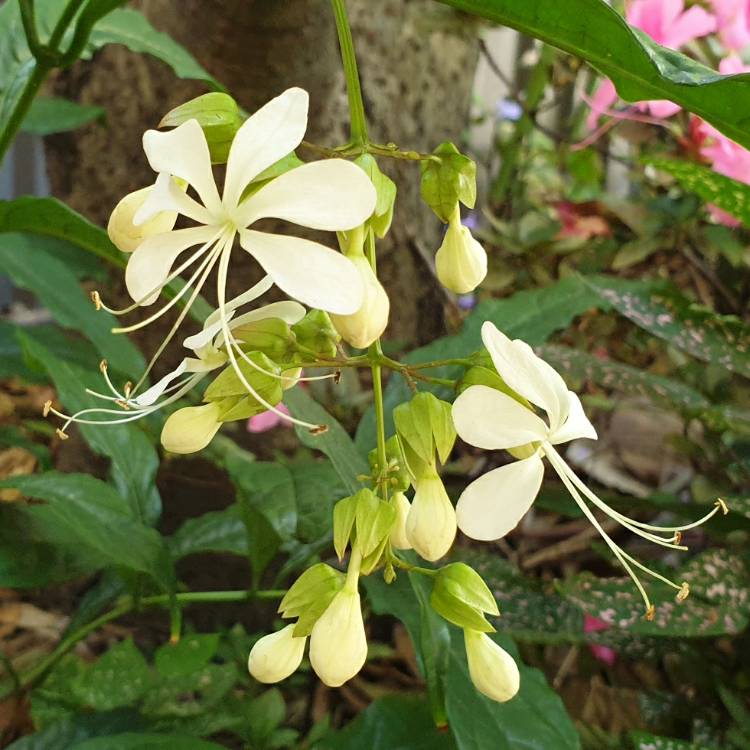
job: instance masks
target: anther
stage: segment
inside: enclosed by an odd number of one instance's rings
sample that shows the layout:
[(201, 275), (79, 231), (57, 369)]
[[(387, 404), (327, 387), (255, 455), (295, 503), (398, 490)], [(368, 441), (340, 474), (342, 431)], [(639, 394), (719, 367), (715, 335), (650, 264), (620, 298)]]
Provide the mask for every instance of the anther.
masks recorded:
[(106, 374), (108, 366), (108, 363), (106, 359), (102, 359), (99, 364), (99, 369), (102, 374)]
[(333, 380), (334, 384), (338, 385), (340, 382), (342, 375), (342, 371), (340, 370), (336, 370), (333, 376)]
[(324, 434), (329, 430), (327, 425), (320, 424), (308, 429), (311, 434), (316, 436)]
[(58, 428), (57, 427), (56, 432), (57, 436), (63, 441), (68, 439), (69, 437), (62, 429)]
[(98, 291), (95, 290), (90, 293), (90, 297), (97, 311), (101, 310), (102, 306), (102, 303), (100, 295)]
[(680, 603), (689, 597), (690, 591), (689, 584), (686, 582), (682, 582), (680, 589), (677, 595), (677, 599)]
[(133, 385), (131, 381), (127, 381), (124, 385), (123, 390), (124, 396), (125, 394), (126, 399), (129, 398), (133, 388)]
[(673, 540), (674, 544), (679, 545), (681, 544), (682, 540), (682, 533), (679, 531), (675, 531)]
[(727, 505), (723, 499), (722, 498), (718, 498), (715, 503), (716, 506), (721, 509), (722, 513), (726, 516), (729, 512), (729, 509)]
[(46, 418), (49, 414), (52, 406), (52, 402), (51, 400), (47, 400), (44, 404), (43, 406), (42, 415)]
[(655, 618), (655, 606), (652, 604), (648, 606), (648, 607), (645, 614), (645, 619), (648, 621), (653, 621)]
[(121, 399), (116, 399), (114, 403), (120, 407), (125, 410), (130, 410), (130, 406), (129, 405), (125, 400)]

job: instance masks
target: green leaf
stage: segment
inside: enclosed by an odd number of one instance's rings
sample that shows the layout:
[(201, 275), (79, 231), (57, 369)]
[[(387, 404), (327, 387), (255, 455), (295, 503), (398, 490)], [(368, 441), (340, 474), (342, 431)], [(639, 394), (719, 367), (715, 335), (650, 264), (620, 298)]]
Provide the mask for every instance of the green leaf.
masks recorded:
[(70, 747), (70, 750), (178, 750), (227, 750), (224, 746), (211, 742), (183, 735), (171, 734), (139, 734), (128, 732), (128, 733), (97, 738), (89, 739)]
[(704, 201), (715, 205), (741, 221), (746, 227), (750, 227), (750, 186), (726, 176), (719, 174), (709, 167), (690, 161), (648, 158), (645, 163), (672, 175), (683, 188), (697, 195)]
[(515, 657), (521, 673), (520, 689), (517, 695), (506, 703), (495, 702), (479, 693), (469, 677), (462, 634), (454, 631), (452, 642), (450, 669), (448, 675), (446, 702), (449, 725), (455, 737), (458, 750), (515, 750), (521, 748), (532, 750), (580, 750), (580, 742), (575, 728), (560, 698), (548, 684), (542, 672), (523, 665), (513, 644), (507, 637), (496, 634), (489, 635)]
[(138, 730), (143, 728), (143, 720), (133, 711), (118, 710), (93, 714), (79, 714), (66, 717), (35, 733), (22, 738), (11, 744), (7, 750), (61, 750), (76, 747), (83, 741), (92, 737), (107, 736), (129, 730)]
[(740, 633), (746, 628), (750, 619), (750, 571), (744, 559), (724, 549), (714, 549), (705, 552), (688, 561), (678, 573), (669, 573), (672, 580), (688, 582), (691, 596), (682, 604), (675, 601), (675, 591), (662, 584), (647, 582), (649, 594), (656, 607), (655, 618), (651, 621), (644, 619), (644, 606), (641, 598), (630, 579), (598, 579), (586, 573), (578, 575), (558, 584), (560, 593), (587, 613), (602, 620), (615, 628), (635, 634), (668, 637), (704, 637)]
[(584, 279), (585, 283), (605, 301), (638, 326), (702, 361), (718, 364), (745, 377), (750, 377), (750, 329), (734, 316), (722, 316), (691, 302), (670, 285), (657, 285), (602, 276)]
[[(109, 239), (106, 231), (87, 220), (86, 218), (55, 198), (43, 198), (27, 196), (10, 201), (0, 201), (0, 232), (19, 232), (52, 237), (66, 241), (106, 261), (117, 268), (126, 268), (127, 255), (119, 251)], [(212, 310), (202, 296), (198, 295), (190, 309), (189, 316), (201, 324)], [(165, 295), (172, 298), (182, 287), (182, 281), (177, 279), (165, 287)], [(0, 236), (0, 246), (4, 243)]]
[(90, 339), (101, 355), (109, 361), (111, 366), (121, 372), (128, 374), (140, 373), (145, 367), (145, 363), (139, 351), (127, 338), (112, 335), (111, 328), (117, 325), (116, 318), (104, 311), (96, 311), (92, 303), (83, 292), (74, 274), (59, 260), (47, 252), (28, 235), (12, 233), (0, 234), (0, 270), (9, 275), (17, 286), (32, 291), (42, 304), (48, 308), (59, 324), (82, 334)]
[(44, 503), (17, 506), (17, 510), (31, 520), (39, 534), (48, 541), (82, 549), (95, 555), (103, 565), (122, 566), (149, 574), (165, 588), (170, 589), (173, 584), (173, 574), (162, 538), (155, 530), (134, 521), (128, 503), (107, 484), (88, 475), (48, 472), (44, 474), (14, 477), (0, 481), (0, 487), (13, 487), (26, 496), (45, 501)]
[[(155, 481), (159, 465), (159, 458), (154, 447), (141, 429), (135, 422), (116, 425), (80, 425), (81, 433), (94, 452), (111, 460), (111, 473), (114, 484), (129, 503), (133, 518), (148, 525), (154, 525), (161, 514), (161, 500)], [(62, 360), (47, 349), (32, 336), (21, 334), (24, 351), (44, 367), (52, 380), (62, 402), (70, 413), (96, 405), (96, 399), (84, 393), (86, 387), (99, 391), (103, 388), (101, 375)]]
[(100, 659), (86, 669), (69, 687), (73, 696), (82, 705), (98, 711), (106, 711), (131, 705), (144, 696), (153, 680), (154, 676), (141, 653), (130, 638), (121, 642), (104, 652)]
[(296, 536), (304, 542), (316, 542), (330, 535), (331, 516), (335, 500), (345, 495), (346, 490), (330, 461), (301, 461), (286, 465), (291, 473), (295, 488), (297, 512), (297, 523)]
[(89, 57), (96, 51), (106, 45), (112, 43), (124, 45), (134, 52), (148, 54), (169, 65), (179, 78), (202, 80), (215, 90), (223, 90), (222, 86), (207, 72), (187, 50), (166, 34), (156, 30), (141, 12), (128, 8), (122, 8), (114, 10), (97, 23), (90, 36), (84, 56)]
[(358, 477), (362, 475), (370, 475), (367, 462), (341, 424), (301, 388), (293, 388), (285, 393), (284, 400), (293, 416), (315, 424), (324, 425), (328, 428), (325, 433), (313, 435), (304, 427), (294, 426), (301, 443), (307, 447), (322, 451), (331, 461), (347, 491), (353, 495), (362, 487)]
[(248, 552), (248, 543), (246, 530), (240, 515), (238, 505), (223, 510), (207, 513), (199, 517), (185, 521), (168, 541), (171, 556), (176, 560), (194, 554), (213, 552), (236, 554), (245, 557)]
[(455, 750), (456, 745), (450, 733), (438, 730), (435, 726), (430, 713), (429, 707), (424, 699), (405, 695), (391, 695), (379, 698), (345, 728), (324, 738), (320, 744), (320, 750), (408, 750)]
[(160, 674), (166, 677), (179, 676), (192, 673), (205, 666), (212, 659), (216, 652), (219, 644), (219, 634), (213, 633), (211, 634), (195, 634), (183, 636), (177, 644), (167, 643), (157, 649), (154, 658), (156, 668)]
[(106, 112), (101, 107), (79, 104), (73, 101), (58, 97), (49, 97), (41, 96), (35, 98), (21, 125), (21, 130), (35, 135), (42, 136), (74, 130), (88, 123), (102, 118)]
[(627, 101), (656, 100), (667, 99), (700, 116), (741, 145), (750, 148), (750, 135), (743, 114), (750, 99), (750, 75), (723, 76), (679, 53), (659, 46), (646, 35), (630, 27), (621, 16), (603, 0), (570, 0), (564, 4), (550, 0), (440, 0), (446, 4), (520, 31), (584, 59), (604, 75), (612, 79), (621, 97)]

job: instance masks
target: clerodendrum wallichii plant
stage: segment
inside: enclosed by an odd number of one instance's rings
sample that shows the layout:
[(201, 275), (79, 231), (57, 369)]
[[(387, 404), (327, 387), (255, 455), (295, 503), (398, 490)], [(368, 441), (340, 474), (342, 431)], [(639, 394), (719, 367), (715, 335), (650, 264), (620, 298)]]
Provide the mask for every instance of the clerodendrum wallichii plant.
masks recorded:
[[(180, 407), (167, 418), (160, 437), (166, 451), (185, 454), (205, 449), (223, 424), (269, 411), (318, 435), (326, 427), (300, 420), (279, 408), (286, 390), (312, 378), (335, 378), (342, 367), (366, 367), (373, 373), (378, 445), (371, 457), (372, 472), (358, 492), (337, 502), (332, 519), (334, 545), (345, 572), (321, 562), (307, 569), (284, 595), (278, 612), (292, 623), (260, 639), (249, 654), (249, 672), (264, 684), (284, 680), (300, 666), (308, 636), (311, 666), (326, 685), (339, 686), (356, 675), (366, 661), (367, 647), (359, 590), (360, 576), (381, 575), (390, 584), (402, 569), (431, 579), (430, 605), (438, 614), (463, 630), (470, 675), (478, 691), (497, 701), (510, 701), (519, 689), (519, 671), (513, 658), (486, 635), (494, 629), (484, 615), (499, 615), (492, 593), (477, 572), (463, 562), (424, 568), (403, 551), (412, 549), (428, 562), (438, 561), (450, 551), (458, 528), (474, 540), (497, 540), (511, 531), (530, 508), (541, 486), (545, 458), (636, 585), (650, 620), (655, 612), (641, 573), (674, 587), (679, 602), (689, 596), (688, 583), (670, 580), (624, 551), (596, 519), (595, 509), (644, 539), (672, 550), (682, 550), (681, 533), (728, 509), (720, 499), (709, 514), (688, 525), (662, 527), (634, 520), (610, 507), (576, 475), (555, 447), (577, 438), (598, 438), (577, 395), (569, 390), (558, 373), (521, 340), (511, 340), (489, 321), (481, 329), (485, 349), (462, 361), (464, 376), (449, 382), (423, 374), (437, 362), (411, 368), (384, 355), (379, 341), (388, 323), (389, 300), (376, 274), (377, 240), (387, 235), (396, 199), (395, 184), (379, 170), (376, 157), (394, 155), (419, 162), (423, 198), (448, 227), (435, 259), (438, 278), (452, 292), (473, 291), (488, 271), (486, 253), (461, 222), (460, 205), (472, 206), (475, 198), (475, 165), (448, 142), (429, 154), (401, 152), (369, 142), (351, 40), (342, 2), (334, 2), (349, 93), (352, 140), (318, 161), (303, 163), (294, 155), (307, 127), (308, 94), (297, 87), (287, 90), (245, 119), (228, 94), (207, 94), (168, 113), (161, 124), (172, 129), (144, 133), (144, 152), (156, 175), (155, 183), (121, 199), (109, 221), (109, 237), (129, 258), (124, 279), (134, 304), (117, 311), (92, 294), (96, 306), (118, 315), (155, 305), (167, 285), (186, 271), (191, 276), (179, 292), (139, 323), (115, 330), (123, 334), (145, 327), (180, 304), (180, 314), (138, 380), (118, 388), (101, 362), (106, 391), (90, 393), (108, 404), (65, 415), (47, 403), (45, 411), (65, 420), (58, 433), (64, 438), (69, 424), (119, 424), (136, 420), (176, 403), (211, 376), (200, 406)], [(478, 449), (506, 450), (517, 460), (480, 476), (465, 488), (454, 510), (439, 474), (458, 436)], [(215, 283), (218, 306), (206, 319), (200, 332), (182, 340), (189, 353), (173, 371), (148, 388), (145, 380), (165, 348), (177, 338), (186, 315), (206, 284)], [(452, 405), (425, 391), (394, 409), (395, 436), (386, 436), (381, 378), (384, 367), (425, 382), (451, 386), (457, 395)], [(262, 280), (234, 299), (225, 298), (234, 253), (248, 252), (266, 272)], [(341, 252), (307, 239), (258, 231), (253, 224), (264, 218), (280, 219), (304, 227), (336, 233)], [(291, 299), (251, 307), (274, 285)], [(223, 187), (216, 186), (211, 164), (227, 164)], [(368, 353), (348, 357), (341, 340)], [(327, 368), (331, 374), (306, 377), (308, 368)], [(193, 222), (188, 228), (173, 229), (179, 215)]]

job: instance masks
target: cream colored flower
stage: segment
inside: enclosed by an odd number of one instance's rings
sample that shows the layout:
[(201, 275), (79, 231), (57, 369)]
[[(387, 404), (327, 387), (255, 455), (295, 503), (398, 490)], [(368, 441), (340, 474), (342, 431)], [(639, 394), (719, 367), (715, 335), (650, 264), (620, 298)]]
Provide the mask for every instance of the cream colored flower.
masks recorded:
[(302, 660), (306, 641), (306, 637), (297, 637), (293, 635), (295, 624), (290, 624), (278, 631), (265, 636), (256, 642), (250, 652), (248, 660), (248, 670), (255, 679), (263, 683), (276, 683), (289, 677), (299, 666)]
[(464, 294), (472, 291), (485, 279), (487, 272), (487, 255), (483, 247), (472, 235), (469, 229), (461, 223), (459, 206), (457, 204), (442, 243), (436, 254), (435, 260), (438, 279), (448, 289), (458, 294)]
[(426, 560), (434, 561), (444, 556), (453, 544), (457, 530), (456, 513), (451, 503), (441, 479), (436, 473), (429, 472), (415, 480), (415, 494), (406, 519), (406, 536), (412, 547)]

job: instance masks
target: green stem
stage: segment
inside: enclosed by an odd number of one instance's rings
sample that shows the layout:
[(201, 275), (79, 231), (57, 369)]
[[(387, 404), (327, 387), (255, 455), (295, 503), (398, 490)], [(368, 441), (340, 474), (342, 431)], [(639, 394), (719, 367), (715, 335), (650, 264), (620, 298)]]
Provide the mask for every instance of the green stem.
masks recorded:
[(33, 100), (51, 69), (36, 62), (33, 71), (24, 86), (20, 96), (16, 101), (15, 105), (0, 135), (0, 164), (27, 114)]
[[(286, 590), (236, 591), (229, 591), (185, 592), (174, 595), (157, 595), (136, 599), (128, 597), (111, 610), (81, 627), (63, 639), (49, 655), (17, 679), (17, 687), (26, 689), (33, 686), (67, 653), (78, 643), (90, 634), (108, 623), (134, 611), (139, 607), (166, 606), (175, 601), (182, 604), (242, 602), (252, 600), (279, 599), (284, 596)], [(0, 698), (6, 697), (11, 691), (3, 690), (0, 694)]]
[(356, 57), (345, 4), (345, 0), (331, 0), (333, 9), (347, 87), (350, 115), (351, 143), (355, 145), (363, 145), (368, 143), (367, 127)]

